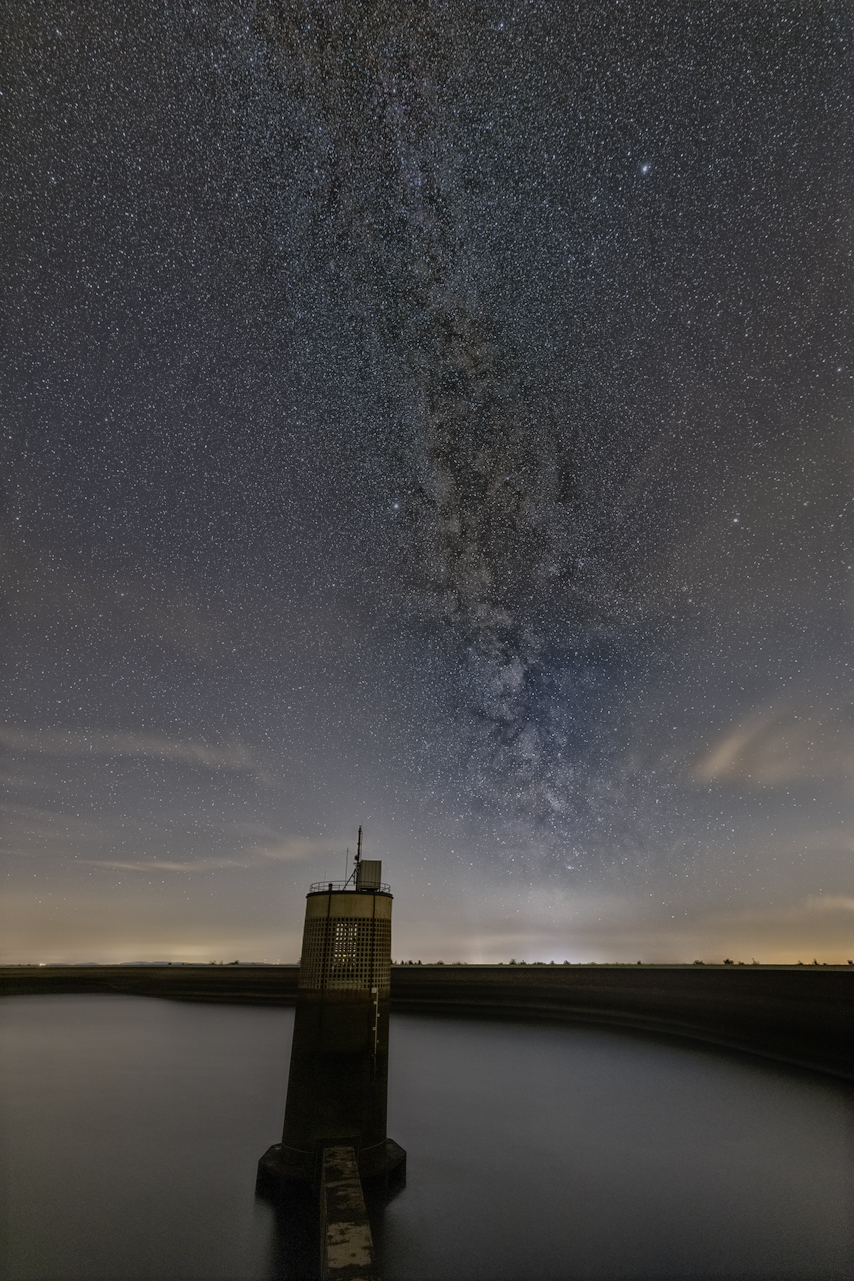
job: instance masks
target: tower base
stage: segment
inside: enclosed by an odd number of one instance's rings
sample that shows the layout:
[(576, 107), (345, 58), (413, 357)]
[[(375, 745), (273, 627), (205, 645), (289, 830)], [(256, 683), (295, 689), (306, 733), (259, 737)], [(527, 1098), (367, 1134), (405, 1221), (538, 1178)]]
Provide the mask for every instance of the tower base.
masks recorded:
[[(275, 1182), (312, 1184), (317, 1181), (320, 1151), (324, 1148), (346, 1140), (333, 1137), (318, 1141), (317, 1152), (306, 1152), (286, 1147), (282, 1144), (273, 1144), (261, 1157), (258, 1164), (258, 1182), (267, 1184)], [(406, 1162), (406, 1152), (394, 1141), (388, 1138), (384, 1142), (360, 1150), (358, 1156), (359, 1175), (362, 1181), (392, 1178), (395, 1182), (405, 1180)], [(353, 1143), (352, 1137), (346, 1142)]]

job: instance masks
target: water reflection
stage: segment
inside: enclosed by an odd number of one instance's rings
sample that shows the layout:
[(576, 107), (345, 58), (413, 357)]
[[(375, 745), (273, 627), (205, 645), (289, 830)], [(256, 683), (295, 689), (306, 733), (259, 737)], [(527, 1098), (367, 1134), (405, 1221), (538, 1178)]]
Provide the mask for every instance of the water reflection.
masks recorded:
[(0, 1176), (8, 1230), (1, 1234), (0, 1275), (26, 1281), (30, 1278), (156, 1278), (267, 1279), (271, 1267), (272, 1211), (254, 1198), (256, 1158), (282, 1126), (292, 1011), (196, 1005), (134, 997), (77, 995), (3, 998), (0, 1005), (0, 1119), (3, 1136)]
[(285, 1184), (277, 1188), (264, 1184), (256, 1188), (256, 1196), (271, 1207), (274, 1228), (270, 1261), (270, 1281), (289, 1281), (293, 1278), (308, 1278), (316, 1276), (320, 1230), (316, 1196), (311, 1189), (294, 1184)]
[(850, 1090), (829, 1080), (698, 1046), (583, 1027), (466, 1023), (398, 1016), (395, 1026), (389, 1124), (409, 1154), (407, 1191), (385, 1214), (378, 1240), (385, 1281), (407, 1278), (601, 1278), (839, 1278), (852, 1276), (852, 1102)]
[[(389, 1202), (374, 1196), (370, 1207), (384, 1281), (514, 1281), (521, 1278), (744, 1278), (801, 1281), (851, 1277), (854, 1260), (849, 1218), (852, 1184), (852, 1093), (842, 1083), (700, 1048), (584, 1027), (505, 1024), (397, 1016), (393, 1018), (389, 1127), (409, 1153), (407, 1187)], [(0, 1111), (4, 1218), (1, 1275), (19, 1281), (41, 1278), (289, 1278), (305, 1276), (316, 1246), (316, 1223), (298, 1191), (273, 1204), (255, 1195), (256, 1159), (281, 1132), (292, 1011), (183, 1004), (151, 999), (78, 995), (5, 998), (0, 1004)]]

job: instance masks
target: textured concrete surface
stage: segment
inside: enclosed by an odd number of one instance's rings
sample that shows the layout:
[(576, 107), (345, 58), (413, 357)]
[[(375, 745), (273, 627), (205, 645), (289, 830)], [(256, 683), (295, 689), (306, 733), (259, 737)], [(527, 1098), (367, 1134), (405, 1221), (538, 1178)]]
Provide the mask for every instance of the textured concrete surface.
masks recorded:
[(335, 1146), (324, 1149), (321, 1170), (320, 1201), (321, 1231), (321, 1281), (377, 1281), (372, 1238), (354, 1148), (347, 1146)]

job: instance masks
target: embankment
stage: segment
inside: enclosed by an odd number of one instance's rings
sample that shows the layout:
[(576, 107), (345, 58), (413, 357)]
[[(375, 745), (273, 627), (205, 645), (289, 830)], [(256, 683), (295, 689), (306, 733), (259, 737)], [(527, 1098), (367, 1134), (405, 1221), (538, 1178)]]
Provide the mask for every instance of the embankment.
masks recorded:
[[(854, 1079), (854, 966), (662, 966), (576, 965), (570, 966), (428, 965), (392, 967), (392, 1009), (414, 1012), (595, 1022), (705, 1040)], [(29, 966), (0, 968), (0, 995), (70, 992), (110, 992), (196, 1001), (288, 1005), (296, 1000), (297, 966), (203, 965), (155, 966)]]

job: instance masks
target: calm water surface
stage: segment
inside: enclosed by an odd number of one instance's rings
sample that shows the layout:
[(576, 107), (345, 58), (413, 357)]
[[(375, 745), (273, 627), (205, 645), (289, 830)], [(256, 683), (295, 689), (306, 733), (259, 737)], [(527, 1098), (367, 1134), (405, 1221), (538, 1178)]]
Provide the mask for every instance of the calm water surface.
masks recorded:
[[(679, 1278), (840, 1280), (854, 1276), (851, 1212), (854, 1163), (852, 1095), (843, 1083), (681, 1043), (582, 1027), (462, 1021), (393, 1016), (389, 1133), (409, 1151), (408, 1184), (374, 1224), (384, 1281)], [(293, 1013), (289, 1010), (196, 1005), (118, 996), (64, 995), (0, 999), (0, 1100), (3, 1239), (0, 1272), (4, 1278), (270, 1278), (282, 1275), (284, 1248), (272, 1208), (254, 1196), (256, 1159), (280, 1135)]]

